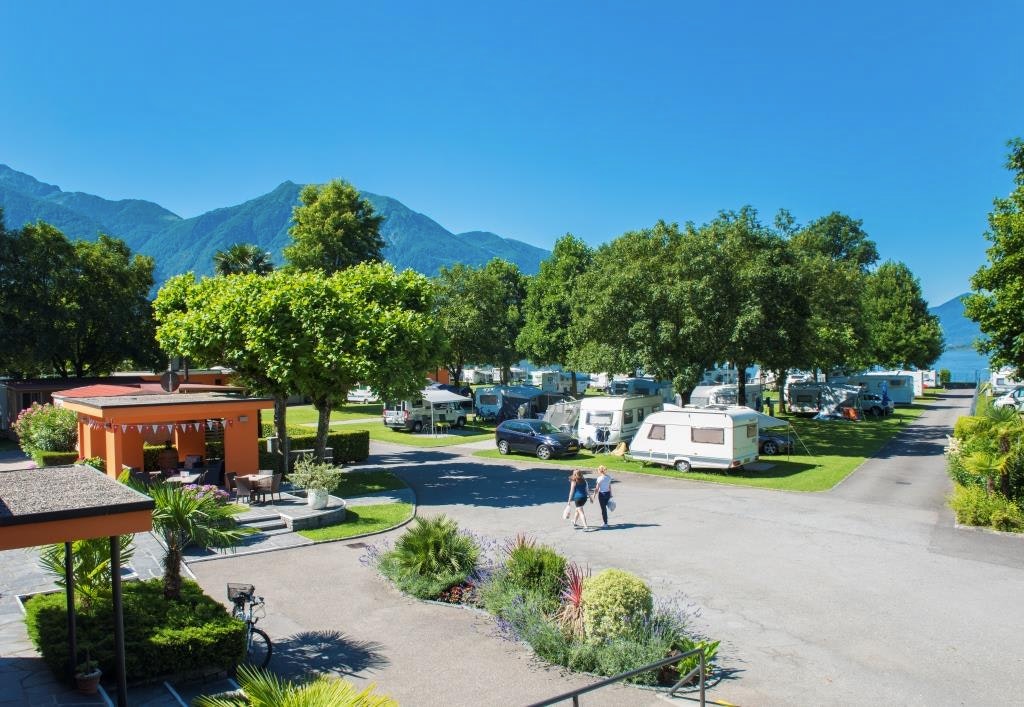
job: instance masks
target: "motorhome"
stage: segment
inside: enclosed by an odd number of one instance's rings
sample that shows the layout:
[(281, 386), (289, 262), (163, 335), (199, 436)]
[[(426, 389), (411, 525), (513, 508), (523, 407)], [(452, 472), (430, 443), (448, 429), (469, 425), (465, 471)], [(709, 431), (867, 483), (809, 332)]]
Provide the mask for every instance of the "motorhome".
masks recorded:
[(493, 371), (490, 369), (476, 368), (464, 368), (462, 374), (463, 382), (471, 385), (488, 384), (493, 381)]
[(641, 377), (630, 377), (628, 378), (616, 378), (610, 381), (607, 390), (608, 394), (612, 396), (621, 396), (625, 395), (632, 396), (642, 396), (657, 395), (665, 402), (674, 403), (675, 399), (672, 383), (668, 381), (657, 381), (651, 378)]
[(660, 411), (648, 416), (633, 438), (625, 457), (632, 460), (669, 466), (683, 472), (695, 468), (737, 469), (758, 459), (758, 413), (746, 407), (732, 406), (692, 407), (688, 406), (680, 409)]
[(901, 376), (906, 375), (911, 377), (915, 397), (923, 396), (925, 384), (924, 370), (884, 370), (882, 371), (875, 371), (871, 372), (889, 376)]
[(786, 403), (788, 411), (795, 414), (817, 414), (835, 415), (840, 407), (861, 408), (858, 400), (861, 387), (834, 383), (830, 384), (821, 382), (796, 382), (788, 385), (785, 389)]
[[(701, 385), (694, 388), (690, 395), (689, 404), (700, 407), (711, 405), (735, 405), (739, 404), (738, 395), (738, 386), (734, 384), (712, 384), (708, 385)], [(762, 385), (748, 382), (745, 386), (745, 392), (747, 404), (756, 408), (762, 396)]]
[(393, 429), (407, 429), (417, 433), (425, 429), (431, 429), (439, 423), (460, 427), (465, 425), (473, 403), (472, 399), (441, 388), (427, 388), (422, 391), (419, 397), (409, 400), (385, 402), (383, 413), (383, 421), (386, 426)]
[(911, 405), (915, 396), (913, 376), (906, 372), (895, 373), (870, 372), (842, 377), (831, 377), (829, 382), (839, 385), (843, 384), (858, 387), (864, 392), (875, 394), (883, 398), (888, 397), (897, 405)]
[(660, 395), (641, 395), (639, 396), (594, 396), (581, 399), (577, 427), (577, 436), (585, 446), (589, 448), (599, 444), (606, 445), (615, 445), (622, 441), (629, 441), (647, 416), (654, 412), (661, 410), (664, 402)]
[(564, 400), (566, 396), (560, 393), (544, 391), (534, 386), (508, 386), (499, 385), (477, 388), (474, 394), (474, 408), (478, 418), (489, 421), (500, 421), (520, 417), (533, 418), (545, 412), (550, 404)]
[(1000, 368), (998, 371), (993, 371), (990, 375), (990, 381), (991, 391), (993, 395), (1003, 395), (1013, 390), (1024, 381), (1017, 377), (1015, 369), (1009, 366)]

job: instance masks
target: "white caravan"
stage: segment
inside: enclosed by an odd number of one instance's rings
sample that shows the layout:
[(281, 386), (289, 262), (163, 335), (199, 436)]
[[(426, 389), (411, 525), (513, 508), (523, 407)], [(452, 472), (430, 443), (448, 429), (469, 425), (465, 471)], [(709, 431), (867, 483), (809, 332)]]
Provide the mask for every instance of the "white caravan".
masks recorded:
[(581, 399), (577, 429), (577, 437), (585, 447), (591, 448), (599, 444), (615, 445), (622, 441), (628, 442), (633, 436), (647, 416), (662, 409), (663, 401), (660, 395), (649, 395), (645, 396), (594, 396)]
[(590, 382), (588, 375), (578, 373), (576, 379), (576, 392), (572, 393), (572, 372), (551, 370), (537, 370), (530, 373), (531, 384), (538, 387), (543, 391), (573, 395), (582, 395), (586, 390)]
[(909, 405), (913, 403), (914, 395), (914, 378), (908, 373), (887, 373), (871, 372), (845, 377), (831, 377), (828, 383), (833, 384), (860, 387), (863, 392), (874, 394), (883, 397), (887, 396), (897, 405)]
[[(690, 404), (701, 408), (709, 405), (738, 405), (738, 386), (734, 384), (706, 384), (695, 387), (690, 394)], [(748, 382), (745, 386), (746, 401), (749, 406), (756, 407), (762, 395), (762, 385)]]
[(648, 416), (633, 439), (626, 457), (632, 460), (669, 466), (683, 472), (696, 468), (735, 469), (758, 460), (758, 413), (746, 407), (734, 406), (719, 406), (699, 408), (687, 406), (679, 409), (662, 411)]
[(913, 381), (914, 396), (917, 397), (923, 396), (925, 384), (924, 370), (886, 370), (882, 371), (872, 372), (882, 374), (889, 376), (897, 376), (910, 375)]
[(993, 395), (1003, 395), (1013, 390), (1024, 381), (1019, 379), (1015, 374), (1015, 370), (1013, 367), (1005, 366), (998, 370), (990, 373), (990, 381), (991, 391)]

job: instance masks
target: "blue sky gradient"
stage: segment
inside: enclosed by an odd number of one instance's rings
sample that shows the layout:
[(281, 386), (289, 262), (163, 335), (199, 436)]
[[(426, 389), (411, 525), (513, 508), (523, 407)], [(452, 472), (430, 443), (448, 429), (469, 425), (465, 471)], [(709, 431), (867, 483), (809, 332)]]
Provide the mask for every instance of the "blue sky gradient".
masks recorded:
[(173, 3), (3, 3), (0, 7), (3, 108), (0, 112), (0, 162), (69, 190), (152, 200), (185, 217), (250, 199), (286, 180), (315, 183), (341, 176), (365, 190), (394, 197), (454, 231), (487, 230), (549, 248), (557, 237), (570, 231), (595, 245), (658, 220), (704, 222), (721, 210), (753, 204), (767, 223), (785, 206), (802, 224), (836, 209), (861, 219), (885, 259), (904, 260), (921, 279), (926, 297), (935, 305), (967, 290), (969, 276), (984, 262), (986, 217), (993, 198), (1010, 192), (1011, 179), (1003, 167), (1006, 139), (1024, 135), (1024, 2), (980, 2), (967, 4), (863, 2), (835, 8), (832, 3), (537, 2), (493, 3)]

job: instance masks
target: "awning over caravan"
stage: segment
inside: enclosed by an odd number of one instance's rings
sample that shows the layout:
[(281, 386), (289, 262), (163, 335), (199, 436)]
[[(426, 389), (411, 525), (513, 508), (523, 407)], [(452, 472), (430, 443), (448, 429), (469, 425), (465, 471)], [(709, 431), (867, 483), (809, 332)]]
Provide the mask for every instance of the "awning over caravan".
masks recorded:
[(472, 402), (471, 398), (459, 395), (450, 391), (442, 389), (427, 389), (422, 391), (422, 398), (432, 405), (437, 404), (454, 402), (458, 403), (465, 402)]

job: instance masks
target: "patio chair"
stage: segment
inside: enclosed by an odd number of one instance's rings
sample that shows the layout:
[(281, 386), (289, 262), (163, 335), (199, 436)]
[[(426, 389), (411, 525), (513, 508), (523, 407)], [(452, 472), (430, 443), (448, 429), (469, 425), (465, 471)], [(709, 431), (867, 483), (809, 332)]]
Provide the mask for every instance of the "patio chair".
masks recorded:
[(209, 465), (203, 475), (203, 480), (199, 483), (214, 485), (219, 487), (224, 485), (224, 461), (222, 460), (210, 460)]
[(235, 483), (236, 472), (227, 472), (224, 476), (224, 484), (223, 488), (229, 492), (233, 492), (236, 488)]
[(283, 476), (283, 473), (274, 473), (271, 479), (271, 483), (268, 492), (270, 495), (272, 501), (275, 494), (278, 496), (278, 500), (280, 500), (280, 487)]
[(244, 498), (248, 503), (254, 495), (254, 492), (251, 481), (245, 476), (237, 476), (234, 480), (236, 491), (236, 501), (240, 501)]

